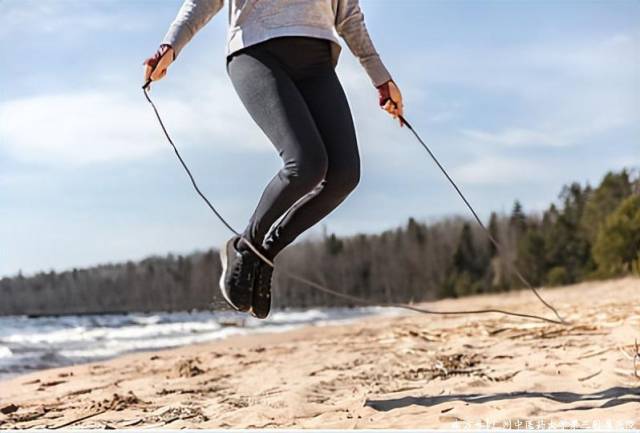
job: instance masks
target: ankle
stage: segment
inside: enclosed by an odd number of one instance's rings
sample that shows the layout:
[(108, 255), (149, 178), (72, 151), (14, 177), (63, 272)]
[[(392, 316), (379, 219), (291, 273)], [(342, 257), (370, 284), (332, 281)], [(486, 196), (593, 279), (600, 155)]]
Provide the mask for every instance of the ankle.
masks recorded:
[[(255, 256), (255, 253), (244, 238), (238, 238), (234, 246), (238, 252), (242, 252), (251, 251)], [(265, 249), (262, 245), (254, 245), (254, 246), (260, 253), (271, 261), (274, 259), (269, 252), (269, 251)]]
[(263, 247), (262, 249), (261, 247), (261, 252), (263, 252), (264, 256), (270, 260), (273, 263), (277, 254), (272, 250)]
[(244, 238), (238, 238), (235, 242), (234, 246), (238, 252), (241, 252), (252, 251), (252, 250), (247, 241), (246, 242)]

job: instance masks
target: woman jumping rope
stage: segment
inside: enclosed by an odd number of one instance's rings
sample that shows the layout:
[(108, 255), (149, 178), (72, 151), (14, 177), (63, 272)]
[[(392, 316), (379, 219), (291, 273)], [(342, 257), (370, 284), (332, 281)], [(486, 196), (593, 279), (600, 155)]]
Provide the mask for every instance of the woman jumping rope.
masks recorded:
[[(351, 51), (359, 60), (379, 94), (379, 105), (402, 124), (403, 103), (401, 94), (381, 60), (369, 36), (358, 0), (229, 0), (229, 23), (226, 52), (226, 69), (239, 98), (251, 116), (275, 147), (284, 164), (266, 187), (241, 237), (233, 236), (221, 249), (222, 272), (220, 289), (225, 300), (236, 310), (250, 313), (257, 318), (266, 318), (271, 308), (271, 283), (273, 268), (257, 256), (245, 243), (244, 238), (273, 263), (274, 258), (301, 234), (329, 214), (355, 189), (360, 177), (360, 161), (355, 130), (348, 102), (335, 70), (341, 49), (338, 36), (343, 38)], [(169, 66), (193, 37), (224, 6), (224, 0), (185, 0), (156, 54), (145, 61), (144, 80), (156, 81), (164, 77)]]

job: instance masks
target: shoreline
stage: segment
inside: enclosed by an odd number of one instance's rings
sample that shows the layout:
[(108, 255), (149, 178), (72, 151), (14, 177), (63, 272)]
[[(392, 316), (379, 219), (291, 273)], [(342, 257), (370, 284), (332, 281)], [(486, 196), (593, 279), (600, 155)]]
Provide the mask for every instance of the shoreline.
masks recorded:
[[(593, 423), (621, 420), (640, 428), (640, 379), (633, 376), (632, 354), (634, 338), (640, 339), (640, 301), (640, 278), (628, 278), (543, 290), (541, 294), (572, 321), (570, 327), (492, 314), (472, 316), (428, 316), (412, 313), (394, 316), (376, 315), (355, 319), (352, 323), (302, 327), (284, 332), (251, 334), (176, 348), (126, 354), (110, 360), (34, 372), (0, 382), (0, 408), (15, 405), (13, 412), (0, 415), (0, 428), (50, 428), (68, 424), (75, 428), (449, 428), (480, 420), (557, 423), (574, 420), (583, 428), (593, 428)], [(489, 306), (548, 315), (528, 290), (439, 301), (428, 304), (433, 309), (485, 308)]]
[(21, 375), (53, 368), (77, 365), (94, 362), (102, 362), (130, 353), (159, 350), (181, 347), (249, 334), (258, 333), (284, 332), (311, 324), (316, 325), (347, 323), (367, 316), (397, 314), (393, 311), (370, 307), (350, 308), (317, 308), (306, 310), (274, 310), (268, 320), (260, 320), (230, 311), (177, 312), (145, 314), (136, 312), (125, 315), (64, 316), (58, 322), (47, 319), (28, 319), (24, 317), (0, 318), (0, 382)]

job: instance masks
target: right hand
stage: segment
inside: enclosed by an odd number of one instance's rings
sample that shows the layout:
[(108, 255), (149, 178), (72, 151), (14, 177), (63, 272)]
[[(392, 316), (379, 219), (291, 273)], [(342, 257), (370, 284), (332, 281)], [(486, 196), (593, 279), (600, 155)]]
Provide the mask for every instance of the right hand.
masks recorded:
[(174, 50), (169, 44), (162, 44), (153, 56), (144, 61), (143, 65), (145, 65), (144, 76), (144, 81), (146, 84), (149, 80), (156, 81), (161, 79), (166, 75), (169, 65), (174, 61)]
[(398, 119), (401, 127), (405, 125), (399, 116), (403, 116), (403, 101), (401, 93), (399, 89), (393, 80), (390, 80), (377, 87), (379, 94), (379, 105), (385, 110), (392, 115), (394, 119)]

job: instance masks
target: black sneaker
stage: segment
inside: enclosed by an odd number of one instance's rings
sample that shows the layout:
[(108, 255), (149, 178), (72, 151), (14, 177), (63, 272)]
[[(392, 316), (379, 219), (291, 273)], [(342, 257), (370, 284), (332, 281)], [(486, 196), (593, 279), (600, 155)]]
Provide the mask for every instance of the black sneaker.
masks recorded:
[(220, 254), (222, 265), (222, 272), (219, 283), (222, 294), (224, 298), (230, 306), (236, 310), (245, 312), (250, 310), (252, 303), (252, 293), (254, 281), (254, 276), (259, 259), (251, 250), (239, 251), (237, 247), (237, 243), (241, 238), (236, 235), (227, 241), (223, 248), (220, 250)]
[(256, 271), (253, 288), (252, 305), (251, 314), (256, 317), (262, 319), (266, 318), (270, 312), (271, 302), (271, 283), (273, 271), (273, 267), (261, 260), (259, 260)]

